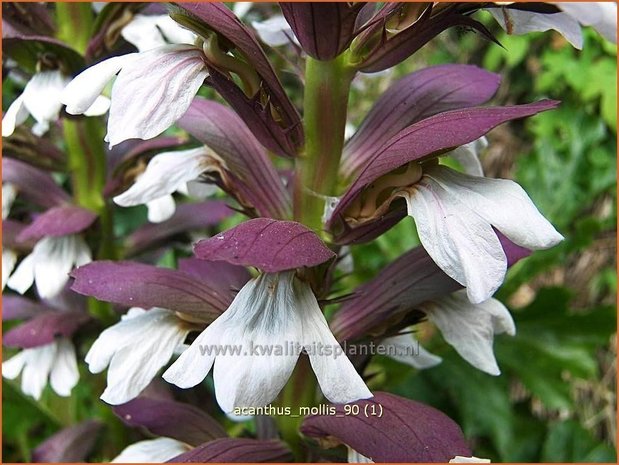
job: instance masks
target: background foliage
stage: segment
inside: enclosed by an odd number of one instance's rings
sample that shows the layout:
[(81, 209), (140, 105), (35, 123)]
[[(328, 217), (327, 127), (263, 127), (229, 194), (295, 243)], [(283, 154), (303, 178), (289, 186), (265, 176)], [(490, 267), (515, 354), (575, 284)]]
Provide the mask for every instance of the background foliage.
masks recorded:
[[(616, 412), (616, 262), (616, 49), (588, 30), (583, 51), (577, 51), (555, 33), (507, 36), (486, 20), (505, 48), (495, 46), (464, 30), (448, 32), (390, 72), (357, 78), (351, 98), (349, 123), (357, 126), (376, 98), (397, 78), (428, 65), (443, 63), (474, 63), (501, 74), (504, 79), (495, 104), (525, 103), (545, 97), (562, 100), (560, 109), (498, 128), (489, 135), (490, 146), (481, 158), (487, 175), (518, 180), (544, 214), (567, 239), (550, 251), (538, 252), (512, 268), (498, 296), (513, 312), (519, 333), (514, 337), (500, 336), (494, 345), (503, 376), (491, 377), (472, 368), (427, 327), (419, 335), (424, 346), (445, 359), (440, 366), (419, 372), (379, 355), (370, 365), (374, 383), (383, 382), (394, 392), (432, 405), (449, 414), (461, 425), (477, 456), (512, 462), (561, 461), (615, 461)], [(62, 426), (90, 417), (104, 417), (111, 427), (107, 433), (124, 443), (129, 441), (108, 408), (97, 399), (105, 380), (82, 372), (82, 380), (68, 400), (47, 392), (39, 403), (23, 395), (13, 382), (3, 382), (3, 461), (28, 461), (31, 449)], [(358, 279), (367, 279), (400, 254), (418, 244), (411, 219), (407, 219), (376, 242), (352, 249)], [(117, 234), (144, 222), (145, 212), (118, 213)], [(171, 249), (159, 262), (172, 267), (177, 255), (187, 255), (187, 250)], [(3, 91), (4, 106), (15, 97), (9, 87)], [(101, 460), (114, 454), (101, 443)], [(85, 340), (79, 352), (83, 355), (88, 348)], [(241, 432), (244, 426), (238, 424), (232, 434)]]

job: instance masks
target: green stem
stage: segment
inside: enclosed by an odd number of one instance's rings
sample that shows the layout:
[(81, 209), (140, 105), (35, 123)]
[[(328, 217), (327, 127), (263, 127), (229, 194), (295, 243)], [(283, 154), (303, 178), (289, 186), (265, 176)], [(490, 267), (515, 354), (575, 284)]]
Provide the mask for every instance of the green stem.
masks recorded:
[(63, 41), (71, 45), (74, 49), (82, 54), (86, 51), (93, 27), (94, 23), (94, 18), (90, 2), (58, 2), (55, 4), (56, 18), (56, 23), (58, 26), (58, 38)]
[(326, 197), (336, 195), (339, 167), (344, 140), (349, 90), (354, 71), (346, 65), (346, 55), (344, 54), (330, 61), (319, 61), (308, 57), (306, 63), (304, 106), (305, 151), (297, 160), (297, 182), (295, 196), (295, 219), (317, 231), (322, 232), (322, 219)]
[[(103, 197), (103, 192), (106, 180), (106, 158), (102, 142), (103, 136), (102, 128), (98, 119), (94, 118), (84, 118), (70, 119), (66, 118), (63, 123), (65, 139), (67, 145), (68, 167), (71, 177), (74, 200), (76, 204), (95, 212), (99, 215), (100, 226), (96, 242), (100, 245), (95, 255), (97, 259), (112, 259), (117, 258), (113, 236), (113, 229), (112, 210)], [(96, 318), (106, 323), (113, 323), (116, 319), (110, 304), (90, 298), (88, 302), (90, 313)]]

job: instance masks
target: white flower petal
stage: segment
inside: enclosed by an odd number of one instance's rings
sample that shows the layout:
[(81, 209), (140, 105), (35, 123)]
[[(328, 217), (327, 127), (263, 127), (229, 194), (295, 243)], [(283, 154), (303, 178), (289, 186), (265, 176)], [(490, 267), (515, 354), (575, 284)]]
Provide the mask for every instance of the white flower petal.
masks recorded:
[(17, 258), (17, 254), (12, 250), (4, 247), (2, 251), (2, 290), (4, 290), (10, 275), (14, 269)]
[(233, 7), (233, 11), (234, 13), (237, 17), (242, 18), (247, 14), (252, 7), (254, 3), (255, 2), (234, 2)]
[(467, 288), (469, 299), (473, 302), (481, 302), (489, 298), (503, 282), (507, 267), (506, 257), (496, 233), (488, 223), (465, 205), (452, 197), (430, 177), (424, 175), (420, 181), (402, 195), (407, 203), (409, 216), (414, 217), (421, 242), (435, 263), (449, 276)]
[(34, 272), (35, 258), (33, 253), (23, 258), (17, 268), (7, 281), (7, 286), (11, 289), (21, 294), (23, 294), (31, 287), (34, 282)]
[(208, 73), (204, 63), (202, 51), (194, 46), (184, 45), (169, 45), (138, 54), (136, 59), (124, 64), (113, 87), (106, 140), (112, 147), (125, 140), (134, 138), (149, 139), (157, 136), (174, 124), (187, 110), (202, 84)]
[(164, 309), (155, 308), (124, 318), (118, 323), (104, 331), (95, 342), (86, 356), (86, 361), (91, 372), (100, 372), (109, 364), (107, 379), (107, 387), (101, 397), (106, 402), (113, 405), (122, 404), (136, 397), (150, 383), (157, 373), (171, 358), (175, 350), (185, 339), (190, 329), (172, 312)]
[(501, 302), (492, 298), (480, 304), (471, 304), (462, 290), (449, 296), (422, 304), (421, 308), (432, 322), (439, 328), (446, 342), (453, 346), (460, 355), (472, 365), (481, 370), (492, 375), (499, 375), (500, 371), (493, 353), (493, 345), (494, 335), (504, 333), (515, 335), (515, 324), (508, 310)]
[(542, 32), (552, 29), (558, 32), (562, 35), (577, 49), (582, 49), (583, 42), (582, 37), (581, 28), (577, 20), (565, 13), (546, 14), (505, 8), (489, 8), (488, 11), (493, 15), (495, 19), (508, 34), (520, 35), (532, 32)]
[(23, 350), (28, 353), (27, 360), (22, 371), (21, 388), (24, 393), (31, 396), (36, 399), (40, 399), (42, 393), (47, 383), (48, 377), (55, 359), (57, 351), (57, 342), (51, 344)]
[[(302, 329), (297, 302), (291, 301), (294, 272), (272, 274), (265, 274), (243, 287), (227, 311), (230, 315), (227, 323), (222, 325), (221, 344), (232, 346), (239, 343), (243, 349), (243, 354), (221, 354), (216, 357), (213, 375), (217, 401), (224, 412), (231, 412), (236, 407), (256, 407), (266, 405), (275, 399), (290, 377), (294, 368), (300, 352), (300, 345), (297, 351), (290, 341), (300, 341), (302, 337)], [(252, 345), (260, 350), (265, 349), (263, 353), (252, 353)]]
[(214, 378), (217, 401), (224, 412), (231, 412), (236, 407), (253, 407), (266, 405), (277, 396), (292, 372), (302, 346), (321, 344), (328, 350), (340, 349), (336, 357), (317, 353), (310, 355), (310, 361), (325, 395), (333, 402), (344, 402), (372, 396), (350, 362), (342, 353), (341, 348), (330, 331), (310, 287), (296, 279), (293, 271), (273, 274), (264, 274), (245, 285), (237, 295), (228, 309), (210, 325), (163, 375), (164, 379), (182, 388), (192, 387), (202, 381), (214, 363)]
[(387, 338), (382, 341), (382, 345), (386, 347), (386, 353), (393, 359), (417, 369), (426, 369), (438, 365), (443, 359), (429, 352), (418, 344), (419, 343), (412, 334), (403, 334)]
[(99, 116), (104, 114), (108, 111), (111, 104), (111, 100), (103, 95), (101, 95), (96, 98), (94, 102), (84, 113), (85, 116)]
[(511, 180), (486, 178), (467, 175), (439, 165), (427, 170), (428, 175), (436, 182), (453, 198), (461, 202), (486, 221), (494, 226), (512, 241), (521, 246), (531, 249), (544, 249), (554, 246), (563, 240), (563, 236), (542, 216), (521, 186)]
[(217, 192), (218, 188), (216, 185), (208, 183), (197, 181), (190, 181), (184, 185), (184, 189), (182, 185), (178, 190), (178, 191), (184, 194), (193, 198), (200, 199), (205, 199), (213, 195)]
[(340, 249), (338, 256), (339, 260), (337, 264), (337, 269), (345, 274), (353, 274), (355, 266), (354, 265), (354, 259), (351, 250), (350, 246), (346, 245)]
[(45, 121), (41, 122), (37, 122), (32, 126), (31, 130), (34, 135), (38, 137), (41, 137), (46, 134), (49, 130), (50, 126), (49, 122)]
[(616, 44), (617, 42), (617, 2), (564, 2), (555, 4), (563, 11), (583, 25), (591, 26), (599, 32), (603, 37)]
[(17, 195), (17, 189), (14, 184), (8, 183), (2, 183), (2, 220), (6, 219), (9, 215), (12, 205)]
[[(185, 389), (193, 387), (203, 381), (212, 367), (216, 357), (221, 335), (221, 326), (228, 319), (225, 312), (206, 328), (166, 371), (162, 375), (166, 381), (179, 387)], [(207, 351), (203, 348), (209, 348), (213, 351)]]
[(72, 342), (65, 337), (57, 341), (57, 351), (54, 363), (51, 369), (50, 382), (52, 389), (60, 396), (69, 397), (72, 390), (77, 384), (79, 380), (79, 372), (77, 364), (75, 349)]
[(15, 127), (24, 123), (28, 117), (28, 111), (24, 104), (24, 94), (22, 94), (14, 101), (13, 101), (3, 116), (2, 121), (2, 137), (8, 137), (12, 135), (15, 129)]
[[(311, 365), (315, 373), (322, 392), (327, 399), (334, 403), (347, 403), (362, 399), (366, 399), (373, 396), (333, 335), (309, 285), (305, 282), (297, 281), (295, 296), (297, 300), (295, 306), (302, 319), (303, 329), (303, 344), (308, 352)], [(332, 353), (321, 353), (317, 348), (321, 345)]]
[(23, 95), (24, 99), (24, 105), (38, 123), (36, 131), (33, 127), (33, 132), (38, 133), (41, 135), (47, 131), (51, 122), (55, 122), (58, 118), (62, 105), (60, 98), (62, 92), (69, 80), (60, 70), (53, 71), (45, 71), (35, 74), (25, 87)]
[(350, 463), (375, 463), (374, 461), (367, 457), (361, 454), (355, 450), (348, 446), (346, 446), (348, 451), (347, 458), (347, 462)]
[(174, 439), (162, 437), (155, 439), (140, 441), (127, 447), (116, 457), (110, 462), (114, 463), (164, 463), (191, 449), (188, 445)]
[(167, 41), (172, 44), (194, 44), (197, 36), (192, 32), (182, 27), (168, 15), (158, 16), (157, 26)]
[(167, 44), (165, 40), (157, 26), (159, 16), (153, 15), (146, 15), (136, 14), (133, 18), (121, 31), (122, 37), (137, 48), (139, 52), (142, 52), (166, 45)]
[(445, 155), (453, 158), (459, 162), (465, 173), (474, 176), (484, 176), (483, 168), (479, 158), (480, 152), (487, 148), (488, 144), (486, 137), (482, 137), (468, 144), (458, 147)]
[(155, 223), (159, 223), (167, 220), (173, 216), (176, 206), (173, 196), (169, 194), (150, 201), (146, 203), (148, 211), (148, 221)]
[(472, 456), (470, 457), (459, 456), (455, 456), (453, 459), (449, 460), (449, 463), (489, 463), (492, 462), (488, 459), (484, 459)]
[(2, 377), (12, 380), (17, 378), (22, 371), (29, 358), (28, 352), (26, 350), (22, 350), (12, 357), (2, 363)]
[(147, 311), (137, 307), (132, 307), (122, 316), (120, 322), (109, 327), (100, 334), (91, 347), (84, 360), (88, 365), (91, 373), (100, 373), (108, 366), (115, 352), (135, 342), (135, 336), (142, 334), (143, 321), (149, 322), (149, 317), (144, 321), (136, 318), (145, 315)]
[(78, 235), (74, 236), (74, 245), (73, 243), (75, 257), (74, 260), (74, 266), (77, 267), (82, 266), (92, 261), (92, 257), (91, 252), (88, 246), (83, 238)]
[(106, 86), (122, 68), (125, 64), (135, 59), (139, 54), (133, 53), (107, 59), (87, 69), (74, 78), (64, 89), (61, 95), (61, 102), (65, 104), (67, 113), (72, 114), (82, 114), (90, 109), (100, 96)]
[(145, 171), (139, 176), (134, 184), (127, 191), (113, 198), (115, 203), (123, 207), (145, 204), (175, 192), (178, 188), (186, 183), (199, 177), (208, 166), (208, 151), (203, 147), (184, 151), (167, 152), (157, 155), (150, 160)]
[(53, 297), (61, 291), (69, 279), (69, 274), (75, 265), (81, 265), (90, 262), (90, 254), (84, 241), (80, 236), (74, 235), (69, 236), (49, 237), (45, 237), (36, 244), (33, 250), (34, 260), (34, 278), (39, 295), (43, 298), (49, 298)]
[(290, 26), (283, 15), (277, 15), (263, 21), (252, 21), (252, 26), (256, 31), (262, 42), (272, 47), (284, 45), (296, 42), (296, 38)]

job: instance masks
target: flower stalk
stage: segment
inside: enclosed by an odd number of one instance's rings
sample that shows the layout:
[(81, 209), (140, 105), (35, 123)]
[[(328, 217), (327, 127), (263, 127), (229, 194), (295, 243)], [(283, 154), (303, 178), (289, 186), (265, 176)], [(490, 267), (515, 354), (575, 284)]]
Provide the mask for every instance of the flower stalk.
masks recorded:
[(72, 45), (74, 49), (83, 54), (85, 53), (89, 42), (94, 24), (94, 18), (92, 12), (90, 3), (86, 2), (78, 2), (74, 3), (64, 2), (60, 2), (56, 4), (56, 22), (59, 26), (58, 35), (59, 39)]
[(306, 141), (304, 151), (300, 156), (297, 163), (297, 183), (295, 197), (295, 219), (318, 232), (323, 230), (322, 219), (326, 197), (336, 195), (340, 160), (343, 146), (350, 84), (355, 72), (347, 66), (346, 54), (343, 54), (330, 61), (321, 61), (308, 57), (306, 63), (304, 105), (304, 124)]
[[(350, 84), (355, 72), (347, 67), (346, 55), (341, 55), (330, 61), (317, 60), (308, 56), (306, 63), (304, 101), (304, 125), (306, 141), (304, 150), (297, 160), (294, 211), (295, 219), (321, 234), (323, 230), (323, 214), (327, 197), (337, 195), (339, 165), (343, 148)], [(281, 396), (282, 405), (291, 407), (294, 413), (301, 407), (311, 407), (316, 405), (316, 391), (317, 385), (307, 358), (303, 356)], [(305, 453), (299, 433), (301, 418), (289, 417), (280, 417), (279, 422), (283, 437), (291, 448), (297, 460), (303, 460)]]

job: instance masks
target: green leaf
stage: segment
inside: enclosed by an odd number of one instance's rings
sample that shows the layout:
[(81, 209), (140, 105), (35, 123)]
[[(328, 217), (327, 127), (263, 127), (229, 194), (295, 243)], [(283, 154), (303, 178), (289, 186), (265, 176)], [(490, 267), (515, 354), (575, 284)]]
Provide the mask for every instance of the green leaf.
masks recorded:
[(601, 444), (586, 430), (579, 424), (572, 420), (568, 420), (550, 425), (549, 431), (543, 446), (541, 461), (558, 462), (611, 462), (616, 463), (616, 453), (613, 448), (605, 444)]

